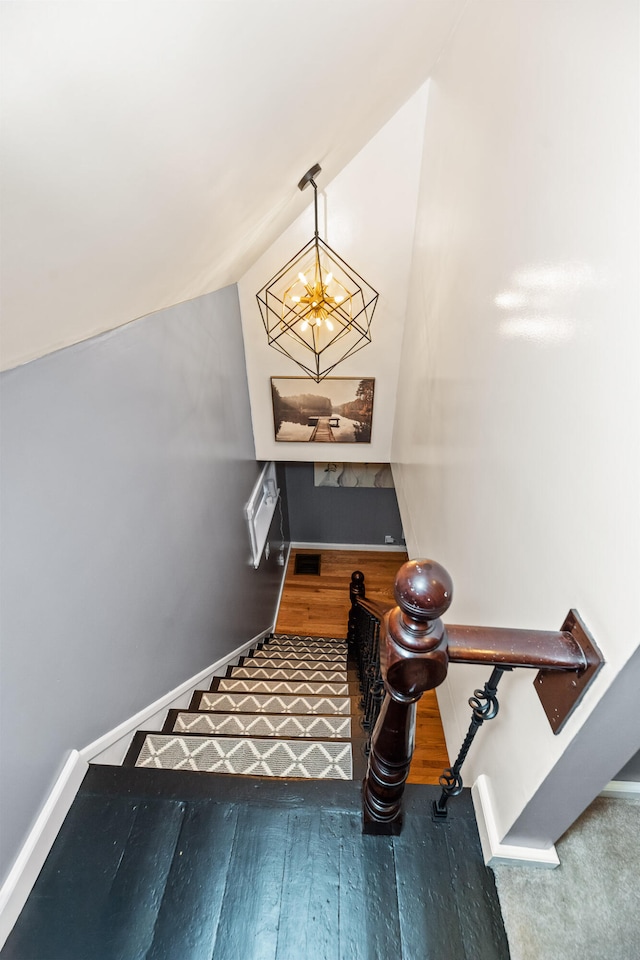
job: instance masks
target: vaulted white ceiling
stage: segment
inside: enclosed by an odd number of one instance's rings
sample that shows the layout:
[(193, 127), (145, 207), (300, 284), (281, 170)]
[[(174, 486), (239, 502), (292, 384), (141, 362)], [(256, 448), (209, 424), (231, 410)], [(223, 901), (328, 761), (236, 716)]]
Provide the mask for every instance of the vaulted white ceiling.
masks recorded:
[(2, 244), (2, 368), (11, 367), (164, 307), (235, 282), (298, 215), (309, 199), (295, 188), (299, 177), (317, 160), (328, 183), (428, 76), (462, 9), (464, 0), (190, 0), (37, 3), (17, 1), (0, 5), (2, 20), (3, 103)]

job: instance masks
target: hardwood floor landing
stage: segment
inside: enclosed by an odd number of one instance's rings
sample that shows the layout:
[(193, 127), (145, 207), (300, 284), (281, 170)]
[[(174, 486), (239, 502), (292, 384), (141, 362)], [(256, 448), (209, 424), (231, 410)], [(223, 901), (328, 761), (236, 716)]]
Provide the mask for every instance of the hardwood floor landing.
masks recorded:
[(458, 798), (446, 824), (432, 822), (429, 808), (438, 791), (432, 787), (408, 786), (405, 797), (405, 824), (400, 837), (363, 836), (361, 825), (361, 786), (353, 782), (277, 782), (197, 773), (91, 766), (23, 912), (0, 955), (3, 960), (392, 960), (508, 960), (509, 954), (492, 872), (484, 866), (469, 790)]
[[(352, 571), (359, 570), (364, 573), (367, 597), (384, 602), (394, 603), (393, 587), (398, 568), (407, 560), (405, 551), (340, 551), (311, 549), (291, 549), (275, 632), (288, 633), (306, 632), (310, 635), (345, 637), (350, 604), (348, 590)], [(418, 784), (437, 784), (440, 775), (449, 762), (435, 691), (428, 691), (419, 702), (417, 710), (416, 745), (408, 782)], [(294, 574), (295, 556), (299, 553), (321, 553), (320, 575)]]

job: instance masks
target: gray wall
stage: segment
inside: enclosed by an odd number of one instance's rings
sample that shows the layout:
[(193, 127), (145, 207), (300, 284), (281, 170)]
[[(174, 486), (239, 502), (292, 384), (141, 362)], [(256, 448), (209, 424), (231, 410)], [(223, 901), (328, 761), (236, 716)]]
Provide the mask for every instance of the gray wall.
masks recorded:
[(640, 783), (640, 751), (638, 751), (619, 772), (613, 779), (618, 780)]
[(4, 876), (61, 767), (68, 749), (83, 747), (272, 623), (282, 571), (273, 558), (256, 572), (249, 564), (249, 541), (242, 510), (262, 465), (255, 463), (237, 290), (230, 287), (4, 373), (0, 380), (2, 406), (1, 697), (3, 748), (1, 764), (1, 863)]
[(314, 486), (313, 463), (286, 463), (286, 474), (291, 540), (305, 542), (363, 544), (383, 544), (385, 535), (392, 535), (399, 543), (402, 536), (402, 526), (394, 489), (361, 488), (335, 488)]

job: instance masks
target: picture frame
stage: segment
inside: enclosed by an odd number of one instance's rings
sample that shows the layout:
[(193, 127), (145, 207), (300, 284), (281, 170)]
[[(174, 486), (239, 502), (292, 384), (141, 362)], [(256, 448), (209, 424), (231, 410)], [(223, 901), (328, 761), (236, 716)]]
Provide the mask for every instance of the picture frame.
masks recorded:
[(370, 377), (325, 377), (319, 384), (307, 377), (271, 377), (271, 387), (275, 440), (279, 442), (354, 443), (371, 443), (375, 379)]

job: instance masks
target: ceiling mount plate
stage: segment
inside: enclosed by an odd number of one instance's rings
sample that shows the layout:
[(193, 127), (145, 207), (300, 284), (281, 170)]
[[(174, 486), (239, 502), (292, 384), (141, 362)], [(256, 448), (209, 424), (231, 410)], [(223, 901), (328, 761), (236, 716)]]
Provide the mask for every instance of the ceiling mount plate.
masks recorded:
[(587, 663), (586, 668), (566, 671), (548, 670), (539, 671), (534, 681), (535, 688), (546, 714), (554, 734), (558, 734), (582, 698), (604, 662), (602, 655), (590, 633), (576, 610), (571, 609), (561, 628), (562, 632), (570, 633), (584, 653)]
[(320, 165), (316, 163), (307, 171), (298, 183), (298, 187), (301, 191), (305, 189), (316, 177), (320, 173), (322, 169)]

